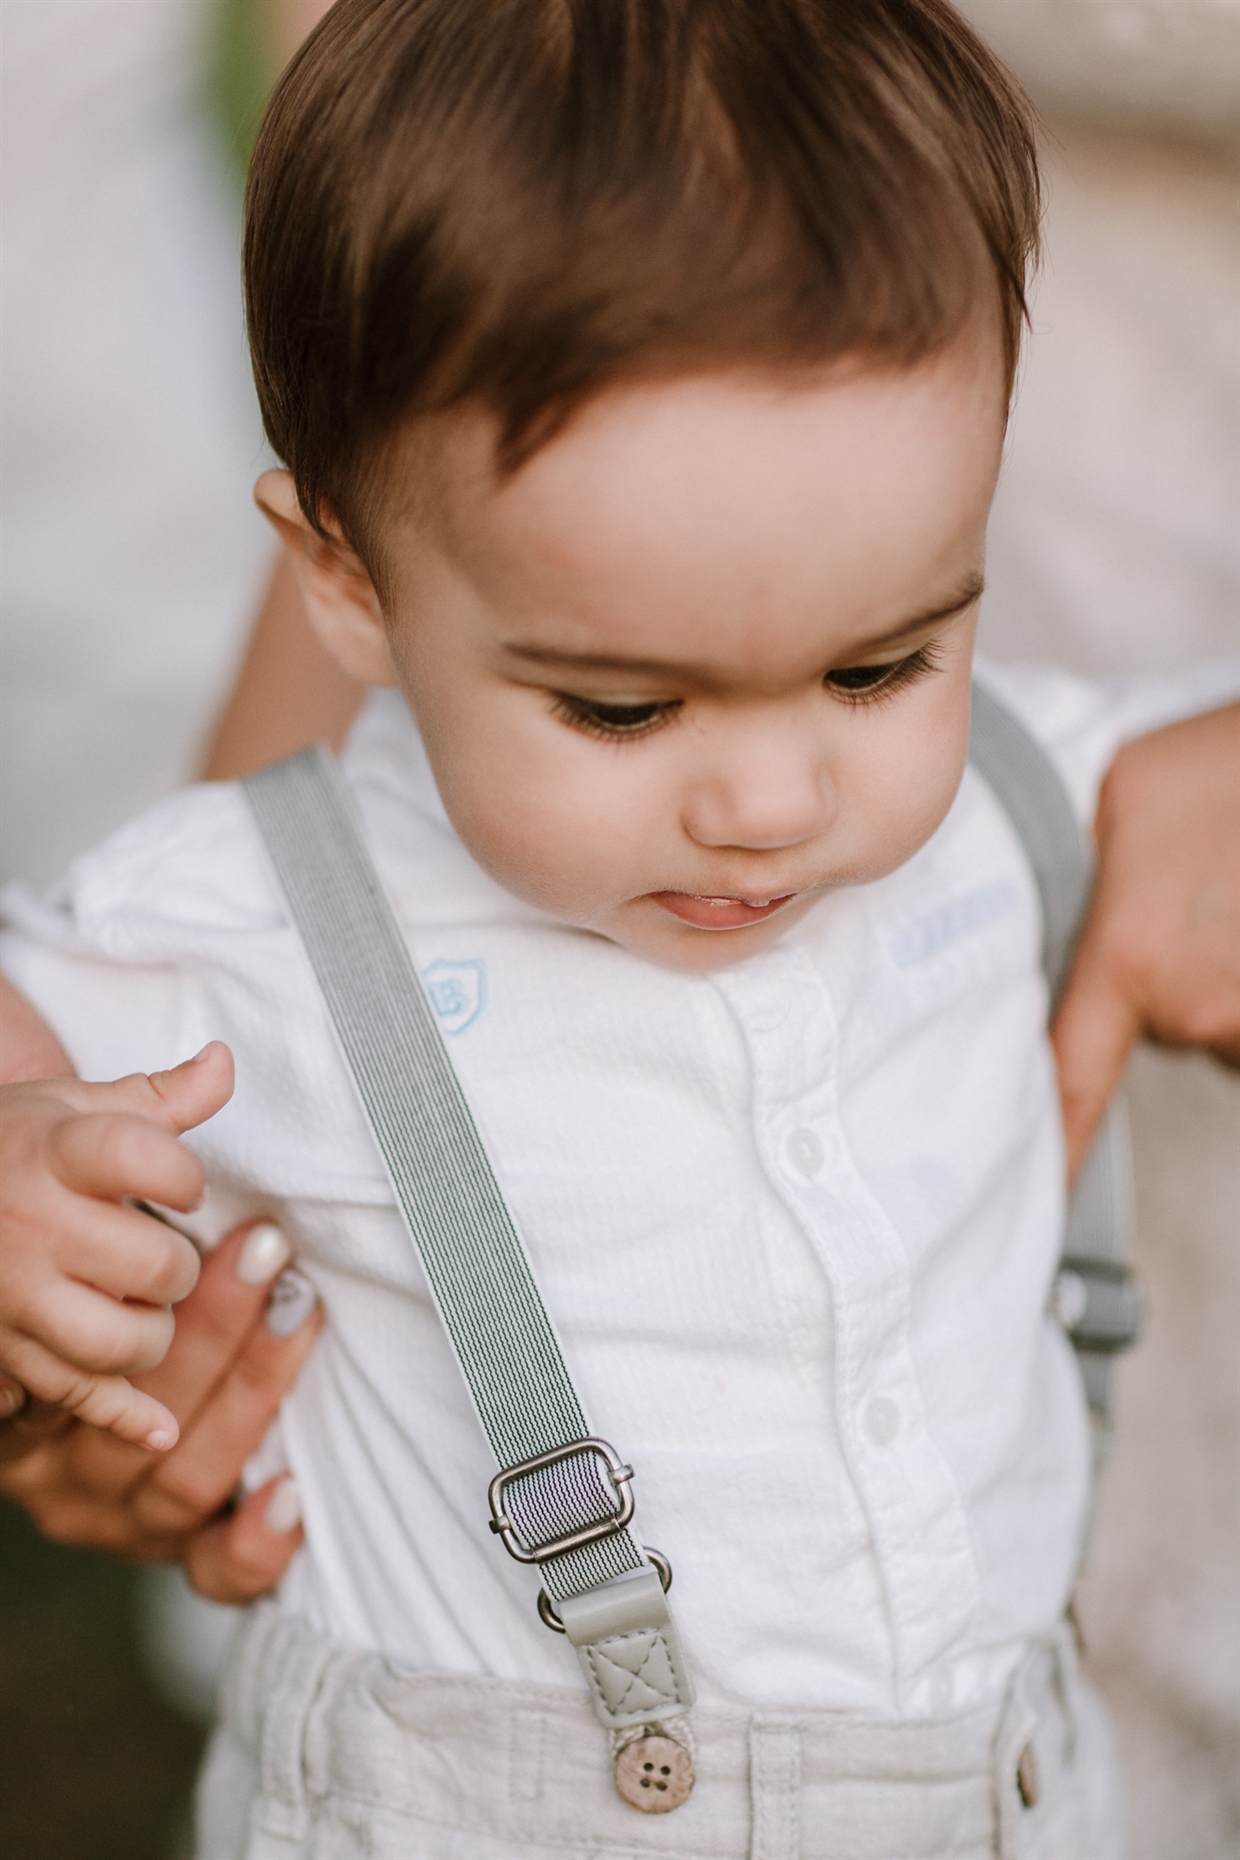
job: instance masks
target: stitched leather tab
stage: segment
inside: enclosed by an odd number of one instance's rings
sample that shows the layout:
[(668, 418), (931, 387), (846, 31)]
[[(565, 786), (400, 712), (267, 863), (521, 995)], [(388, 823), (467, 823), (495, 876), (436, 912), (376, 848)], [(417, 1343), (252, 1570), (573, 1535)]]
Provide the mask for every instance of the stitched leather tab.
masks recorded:
[(598, 1718), (610, 1729), (656, 1721), (684, 1712), (693, 1703), (693, 1691), (678, 1636), (658, 1573), (648, 1566), (639, 1572), (616, 1580), (559, 1604), (566, 1633), (577, 1649)]
[(590, 1689), (596, 1715), (608, 1729), (653, 1722), (685, 1712), (694, 1701), (673, 1625), (667, 1630), (630, 1633), (580, 1647), (578, 1652)]

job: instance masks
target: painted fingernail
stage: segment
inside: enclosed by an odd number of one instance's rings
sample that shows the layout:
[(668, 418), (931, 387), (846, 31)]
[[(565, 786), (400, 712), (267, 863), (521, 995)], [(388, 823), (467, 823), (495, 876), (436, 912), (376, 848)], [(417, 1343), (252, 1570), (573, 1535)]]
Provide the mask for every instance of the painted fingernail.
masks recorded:
[(290, 1337), (310, 1315), (318, 1301), (317, 1291), (312, 1282), (295, 1268), (289, 1268), (280, 1274), (271, 1290), (264, 1315), (264, 1324), (269, 1333), (278, 1338)]
[(151, 1431), (145, 1438), (144, 1445), (154, 1451), (164, 1451), (172, 1447), (175, 1443), (177, 1436), (174, 1431), (165, 1427), (159, 1427)]
[(235, 1269), (238, 1277), (246, 1284), (254, 1286), (269, 1283), (292, 1258), (292, 1247), (280, 1229), (272, 1223), (264, 1222), (253, 1228), (244, 1243), (238, 1256)]
[(280, 1480), (274, 1488), (264, 1511), (264, 1522), (267, 1529), (276, 1534), (285, 1534), (301, 1522), (302, 1514), (301, 1495), (296, 1481), (290, 1476)]

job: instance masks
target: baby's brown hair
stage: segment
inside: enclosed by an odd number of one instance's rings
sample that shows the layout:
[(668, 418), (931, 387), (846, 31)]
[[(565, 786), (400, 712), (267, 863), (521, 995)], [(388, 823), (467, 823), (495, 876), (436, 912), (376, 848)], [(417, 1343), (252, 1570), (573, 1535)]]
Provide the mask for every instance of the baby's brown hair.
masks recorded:
[(384, 446), (411, 417), (475, 403), (498, 416), (500, 470), (515, 470), (589, 396), (620, 380), (734, 364), (796, 369), (855, 352), (878, 363), (912, 363), (950, 341), (995, 281), (1011, 381), (1019, 346), (1027, 270), (1037, 250), (1040, 193), (1030, 109), (1018, 88), (946, 0), (338, 0), (282, 77), (257, 140), (246, 199), (245, 274), (251, 349), (266, 429), (314, 523), (330, 512), (369, 557)]

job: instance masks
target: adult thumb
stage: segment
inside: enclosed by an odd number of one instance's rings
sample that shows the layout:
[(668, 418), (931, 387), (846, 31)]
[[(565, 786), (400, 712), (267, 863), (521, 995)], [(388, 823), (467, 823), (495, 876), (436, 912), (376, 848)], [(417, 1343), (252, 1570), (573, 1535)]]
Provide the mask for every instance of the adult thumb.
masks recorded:
[(1069, 1183), (1073, 1183), (1110, 1102), (1122, 1081), (1131, 1049), (1141, 1031), (1141, 1021), (1094, 944), (1088, 938), (1081, 946), (1051, 1029), (1051, 1041), (1055, 1053), (1062, 1110)]

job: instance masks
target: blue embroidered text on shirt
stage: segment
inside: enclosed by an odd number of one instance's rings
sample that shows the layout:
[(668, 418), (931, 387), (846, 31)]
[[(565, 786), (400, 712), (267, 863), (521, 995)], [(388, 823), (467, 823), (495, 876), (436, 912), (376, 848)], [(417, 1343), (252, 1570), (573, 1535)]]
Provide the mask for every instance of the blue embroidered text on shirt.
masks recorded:
[(897, 966), (906, 968), (927, 959), (952, 943), (986, 926), (1015, 908), (1018, 899), (1010, 883), (1004, 879), (949, 900), (932, 911), (917, 919), (892, 940), (890, 949)]
[(449, 960), (441, 959), (430, 964), (421, 972), (429, 996), (446, 1034), (453, 1035), (461, 1033), (477, 1019), (487, 1004), (486, 966), (481, 959)]

